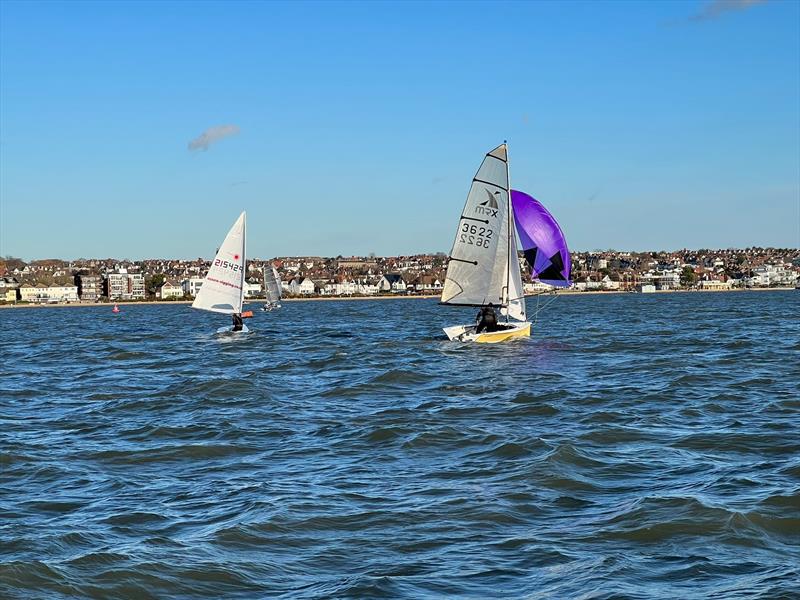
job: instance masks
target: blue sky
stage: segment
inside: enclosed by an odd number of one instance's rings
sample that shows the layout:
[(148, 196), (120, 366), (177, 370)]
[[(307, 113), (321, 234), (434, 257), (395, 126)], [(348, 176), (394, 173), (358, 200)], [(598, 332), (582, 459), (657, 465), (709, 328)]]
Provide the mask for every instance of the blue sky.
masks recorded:
[[(394, 254), (449, 250), (472, 176), (486, 151), (509, 140), (513, 186), (539, 198), (559, 220), (573, 250), (608, 248), (635, 250), (746, 246), (800, 246), (800, 3), (796, 2), (332, 3), (5, 2), (0, 3), (0, 253), (31, 259), (49, 257), (210, 257), (241, 209), (248, 210), (248, 254), (263, 257), (289, 254)], [(240, 132), (193, 152), (187, 145), (211, 126), (234, 125)]]

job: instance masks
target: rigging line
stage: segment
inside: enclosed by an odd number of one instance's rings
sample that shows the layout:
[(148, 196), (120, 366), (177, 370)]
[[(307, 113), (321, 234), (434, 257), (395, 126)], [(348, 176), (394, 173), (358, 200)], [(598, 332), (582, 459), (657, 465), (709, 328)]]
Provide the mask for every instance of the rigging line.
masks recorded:
[(534, 319), (533, 323), (536, 324), (538, 317), (538, 313), (546, 308), (552, 303), (559, 297), (557, 293), (551, 292), (554, 296), (550, 299), (539, 308), (539, 297), (541, 294), (537, 295), (537, 306), (536, 310), (534, 314)]

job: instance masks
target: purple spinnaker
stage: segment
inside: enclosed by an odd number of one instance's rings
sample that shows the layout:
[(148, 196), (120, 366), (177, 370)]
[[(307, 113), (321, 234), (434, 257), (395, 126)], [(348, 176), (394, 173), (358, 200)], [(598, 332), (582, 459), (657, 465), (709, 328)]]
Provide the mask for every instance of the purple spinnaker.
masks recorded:
[(547, 284), (558, 287), (567, 287), (571, 285), (570, 278), (571, 258), (563, 233), (557, 222), (542, 204), (529, 195), (516, 190), (511, 190), (511, 197), (516, 227), (525, 257), (532, 269), (532, 278)]

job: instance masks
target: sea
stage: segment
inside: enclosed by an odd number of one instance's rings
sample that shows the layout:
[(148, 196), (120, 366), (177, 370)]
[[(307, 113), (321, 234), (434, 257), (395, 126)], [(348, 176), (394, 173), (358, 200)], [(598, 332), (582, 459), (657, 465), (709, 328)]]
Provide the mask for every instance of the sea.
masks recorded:
[(0, 597), (5, 599), (516, 598), (533, 599), (800, 598), (800, 290), (728, 293), (578, 295), (528, 298), (528, 311), (537, 318), (530, 338), (494, 345), (450, 343), (440, 328), (473, 321), (475, 309), (444, 306), (427, 299), (286, 302), (278, 312), (256, 312), (247, 335), (215, 336), (228, 317), (190, 310), (186, 304), (125, 305), (117, 316), (106, 306), (0, 310)]

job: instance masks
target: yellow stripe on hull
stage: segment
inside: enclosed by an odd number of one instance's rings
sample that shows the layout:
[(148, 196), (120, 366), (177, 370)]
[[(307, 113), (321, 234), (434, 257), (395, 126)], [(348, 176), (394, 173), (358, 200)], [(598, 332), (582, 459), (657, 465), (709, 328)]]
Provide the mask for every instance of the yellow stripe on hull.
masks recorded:
[(525, 326), (512, 330), (504, 330), (493, 332), (481, 333), (475, 340), (476, 343), (499, 343), (514, 338), (530, 336), (530, 323), (526, 323)]

